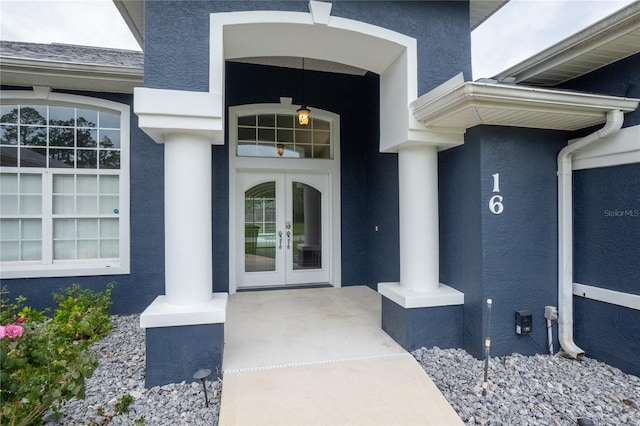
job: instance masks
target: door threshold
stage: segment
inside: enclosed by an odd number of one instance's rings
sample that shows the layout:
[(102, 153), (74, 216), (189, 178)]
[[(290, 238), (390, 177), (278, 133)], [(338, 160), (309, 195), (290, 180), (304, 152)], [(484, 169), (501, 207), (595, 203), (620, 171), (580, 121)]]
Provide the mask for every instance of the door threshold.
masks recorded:
[(246, 292), (261, 291), (284, 290), (311, 289), (318, 288), (332, 288), (333, 286), (328, 283), (316, 283), (314, 284), (304, 284), (288, 285), (264, 287), (245, 287), (236, 289), (236, 292)]

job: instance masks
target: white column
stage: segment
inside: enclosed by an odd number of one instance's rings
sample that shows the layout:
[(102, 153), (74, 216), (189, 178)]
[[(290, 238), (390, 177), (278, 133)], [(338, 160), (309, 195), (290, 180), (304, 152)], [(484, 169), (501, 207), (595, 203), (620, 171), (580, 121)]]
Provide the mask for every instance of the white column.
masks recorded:
[(404, 289), (414, 291), (436, 291), (439, 287), (439, 240), (438, 217), (438, 172), (437, 147), (432, 145), (419, 145), (417, 146), (401, 146), (398, 152), (399, 182), (400, 259), (400, 286)]
[(188, 305), (205, 303), (212, 299), (212, 246), (211, 199), (212, 195), (211, 166), (211, 141), (203, 135), (179, 132), (166, 135), (164, 147), (165, 179), (165, 290), (167, 303), (174, 305)]

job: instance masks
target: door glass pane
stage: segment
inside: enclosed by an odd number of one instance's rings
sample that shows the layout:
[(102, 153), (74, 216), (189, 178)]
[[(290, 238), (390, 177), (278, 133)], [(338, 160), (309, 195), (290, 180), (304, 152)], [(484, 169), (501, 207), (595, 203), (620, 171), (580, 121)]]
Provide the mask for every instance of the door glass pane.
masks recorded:
[(275, 271), (276, 265), (276, 222), (276, 181), (272, 181), (259, 184), (246, 191), (244, 201), (245, 207), (244, 230), (245, 264), (245, 272)]
[(306, 184), (299, 182), (292, 182), (293, 216), (293, 270), (306, 269), (318, 269), (322, 267), (321, 208), (321, 192)]

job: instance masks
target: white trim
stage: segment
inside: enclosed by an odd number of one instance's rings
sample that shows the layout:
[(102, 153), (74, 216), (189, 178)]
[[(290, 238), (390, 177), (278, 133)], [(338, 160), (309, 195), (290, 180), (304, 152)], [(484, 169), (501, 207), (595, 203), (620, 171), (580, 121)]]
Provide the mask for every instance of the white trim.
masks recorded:
[(151, 328), (206, 324), (224, 323), (226, 318), (226, 310), (228, 299), (228, 293), (213, 293), (208, 301), (200, 304), (178, 305), (169, 303), (166, 296), (160, 295), (147, 307), (140, 317), (140, 324), (141, 328)]
[[(408, 107), (409, 103), (417, 97), (417, 42), (414, 38), (380, 27), (353, 20), (329, 16), (325, 25), (323, 18), (316, 24), (312, 13), (274, 11), (218, 12), (210, 15), (210, 53), (209, 92), (220, 96), (220, 104), (224, 104), (223, 94), (225, 86), (224, 63), (228, 59), (274, 56), (287, 56), (313, 58), (345, 64), (380, 74), (380, 151), (393, 151), (395, 147), (409, 139), (411, 117)], [(376, 55), (354, 55), (353, 52), (376, 52)]]
[[(130, 274), (130, 109), (128, 105), (102, 99), (56, 92), (49, 92), (43, 100), (42, 95), (43, 91), (40, 87), (34, 91), (0, 91), (0, 102), (4, 104), (11, 102), (72, 106), (114, 111), (120, 113), (120, 125), (121, 145), (120, 149), (121, 161), (119, 172), (113, 171), (100, 171), (96, 169), (60, 169), (59, 173), (88, 174), (117, 174), (119, 178), (119, 260), (115, 262), (106, 260), (80, 260), (67, 262), (57, 261), (53, 263), (43, 265), (40, 261), (36, 264), (3, 264), (0, 270), (1, 279), (51, 277), (110, 275)], [(41, 173), (46, 177), (47, 172), (52, 173), (52, 169), (10, 167), (1, 167), (3, 171), (26, 173), (30, 172)], [(43, 190), (51, 191), (52, 179), (43, 178)], [(51, 231), (44, 228), (43, 233), (43, 238), (52, 238)], [(46, 202), (43, 206), (43, 214), (52, 214)]]
[(440, 283), (436, 290), (426, 291), (415, 291), (404, 288), (397, 282), (378, 283), (378, 292), (383, 296), (393, 301), (404, 308), (418, 308), (443, 306), (464, 305), (464, 293), (457, 290), (444, 284)]
[(331, 239), (330, 244), (330, 283), (335, 287), (341, 287), (341, 225), (340, 170), (340, 118), (337, 114), (310, 106), (313, 116), (331, 122), (331, 134), (333, 159), (298, 159), (276, 158), (240, 157), (235, 156), (237, 140), (237, 119), (239, 115), (246, 115), (266, 113), (285, 113), (294, 114), (299, 105), (292, 104), (283, 98), (284, 102), (269, 104), (253, 104), (230, 107), (228, 115), (229, 143), (229, 293), (236, 293), (237, 270), (236, 266), (237, 258), (237, 245), (236, 238), (238, 222), (235, 212), (237, 201), (236, 187), (237, 183), (236, 175), (241, 171), (254, 171), (261, 172), (276, 171), (300, 173), (327, 173), (329, 178), (329, 192), (328, 197), (330, 204), (329, 222)]
[(620, 292), (603, 288), (577, 283), (573, 283), (573, 295), (608, 303), (636, 310), (640, 310), (640, 295)]
[[(622, 129), (605, 143), (587, 147), (585, 150), (577, 152), (573, 158), (573, 170), (578, 170), (629, 164), (640, 163), (640, 124)], [(570, 144), (575, 141), (569, 141)]]

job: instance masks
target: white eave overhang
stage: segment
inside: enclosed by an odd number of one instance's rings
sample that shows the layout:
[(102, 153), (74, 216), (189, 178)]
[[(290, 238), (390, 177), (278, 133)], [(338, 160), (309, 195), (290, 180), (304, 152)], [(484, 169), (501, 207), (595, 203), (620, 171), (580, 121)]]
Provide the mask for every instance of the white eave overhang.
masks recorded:
[(143, 85), (143, 67), (110, 66), (94, 64), (83, 64), (66, 62), (26, 59), (7, 57), (0, 57), (0, 69), (3, 85), (28, 86), (48, 86), (60, 89), (118, 93), (133, 93), (133, 88)]
[(412, 102), (410, 108), (416, 119), (428, 128), (445, 128), (466, 129), (479, 125), (494, 125), (572, 131), (600, 124), (606, 121), (607, 111), (618, 110), (628, 113), (637, 109), (640, 99), (634, 99), (583, 93), (501, 84), (470, 82), (460, 82), (453, 79)]

